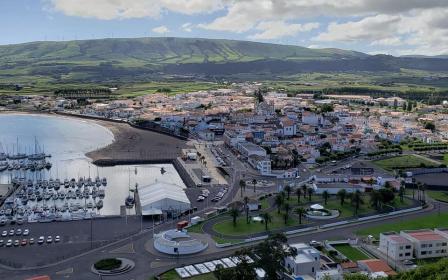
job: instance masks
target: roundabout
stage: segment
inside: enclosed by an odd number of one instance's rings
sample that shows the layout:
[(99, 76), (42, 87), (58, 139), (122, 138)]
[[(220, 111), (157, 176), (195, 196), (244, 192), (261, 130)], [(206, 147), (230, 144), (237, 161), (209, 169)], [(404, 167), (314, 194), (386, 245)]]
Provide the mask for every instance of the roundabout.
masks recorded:
[(91, 270), (94, 273), (98, 275), (105, 276), (111, 276), (120, 275), (126, 273), (130, 271), (135, 267), (135, 263), (132, 260), (124, 258), (109, 258), (107, 259), (103, 259), (98, 261), (94, 264), (92, 265)]

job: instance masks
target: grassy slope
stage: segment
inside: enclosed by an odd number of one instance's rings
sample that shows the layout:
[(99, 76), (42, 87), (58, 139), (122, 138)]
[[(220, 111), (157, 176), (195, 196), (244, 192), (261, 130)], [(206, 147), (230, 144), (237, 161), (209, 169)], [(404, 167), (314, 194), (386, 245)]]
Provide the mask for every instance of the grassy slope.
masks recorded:
[(426, 159), (412, 155), (404, 155), (382, 160), (374, 161), (374, 165), (375, 164), (384, 169), (390, 171), (394, 169), (401, 168), (408, 168), (419, 167), (422, 163), (426, 165), (427, 166), (432, 166), (436, 165), (431, 161)]
[(363, 229), (356, 232), (357, 234), (362, 236), (371, 235), (378, 237), (381, 232), (395, 231), (406, 230), (411, 230), (429, 228), (441, 228), (448, 227), (448, 213), (443, 213), (439, 214), (434, 214), (422, 217), (409, 220), (405, 218), (399, 222), (395, 222), (391, 223), (385, 222), (384, 224), (375, 226), (375, 227)]

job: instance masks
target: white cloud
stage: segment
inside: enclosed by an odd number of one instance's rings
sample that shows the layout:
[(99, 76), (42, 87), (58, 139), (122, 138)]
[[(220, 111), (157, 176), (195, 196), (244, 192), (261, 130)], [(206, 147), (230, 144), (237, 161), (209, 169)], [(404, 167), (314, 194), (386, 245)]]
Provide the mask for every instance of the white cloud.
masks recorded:
[(160, 26), (153, 28), (152, 31), (159, 34), (165, 34), (170, 32), (170, 30), (165, 26)]
[(183, 31), (188, 32), (192, 32), (192, 30), (193, 24), (188, 22), (189, 23), (184, 23), (181, 27)]
[(276, 39), (288, 36), (293, 36), (300, 32), (305, 32), (310, 31), (319, 27), (319, 23), (294, 24), (289, 24), (283, 21), (265, 21), (260, 23), (254, 28), (262, 32), (249, 36), (250, 39), (261, 40), (267, 40)]
[(138, 18), (150, 17), (155, 18), (159, 17), (164, 10), (190, 15), (200, 13), (209, 13), (222, 8), (221, 0), (48, 0), (55, 11), (61, 12), (69, 16), (75, 16), (89, 18), (95, 18), (103, 20)]
[(401, 19), (399, 16), (393, 15), (375, 15), (377, 16), (367, 17), (357, 21), (353, 21), (342, 23), (333, 22), (329, 24), (327, 31), (320, 34), (313, 39), (317, 41), (340, 41), (344, 42), (348, 41), (369, 40), (378, 41), (388, 39), (396, 31)]

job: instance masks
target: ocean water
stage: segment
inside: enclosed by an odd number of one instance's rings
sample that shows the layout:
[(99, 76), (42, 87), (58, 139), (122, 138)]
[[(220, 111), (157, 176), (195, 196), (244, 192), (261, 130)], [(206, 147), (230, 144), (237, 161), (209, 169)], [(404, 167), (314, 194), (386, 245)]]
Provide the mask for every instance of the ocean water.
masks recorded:
[[(40, 150), (44, 150), (46, 154), (51, 154), (53, 157), (46, 159), (52, 163), (52, 169), (38, 172), (24, 171), (6, 171), (0, 172), (0, 184), (9, 183), (12, 177), (23, 177), (37, 179), (59, 178), (60, 180), (84, 177), (88, 179), (89, 175), (93, 179), (98, 176), (107, 178), (108, 184), (105, 188), (104, 206), (100, 214), (107, 215), (120, 214), (120, 207), (129, 193), (129, 187), (133, 188), (137, 184), (141, 186), (149, 185), (159, 181), (185, 186), (172, 164), (144, 165), (132, 165), (108, 167), (97, 167), (84, 155), (89, 152), (105, 146), (113, 142), (114, 138), (113, 134), (106, 128), (89, 121), (55, 116), (40, 115), (0, 114), (0, 143), (5, 153), (14, 153), (18, 151), (22, 153), (34, 153), (36, 138)], [(161, 171), (162, 166), (166, 171), (163, 175)], [(63, 185), (60, 190), (64, 190)]]

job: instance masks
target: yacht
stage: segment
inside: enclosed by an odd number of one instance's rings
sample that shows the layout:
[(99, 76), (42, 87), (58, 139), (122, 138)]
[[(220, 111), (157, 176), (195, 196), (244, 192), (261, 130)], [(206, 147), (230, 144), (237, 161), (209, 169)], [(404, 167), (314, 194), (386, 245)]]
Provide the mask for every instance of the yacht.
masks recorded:
[(100, 201), (99, 199), (97, 203), (96, 201), (96, 207), (99, 211), (103, 206), (103, 200), (100, 199)]

